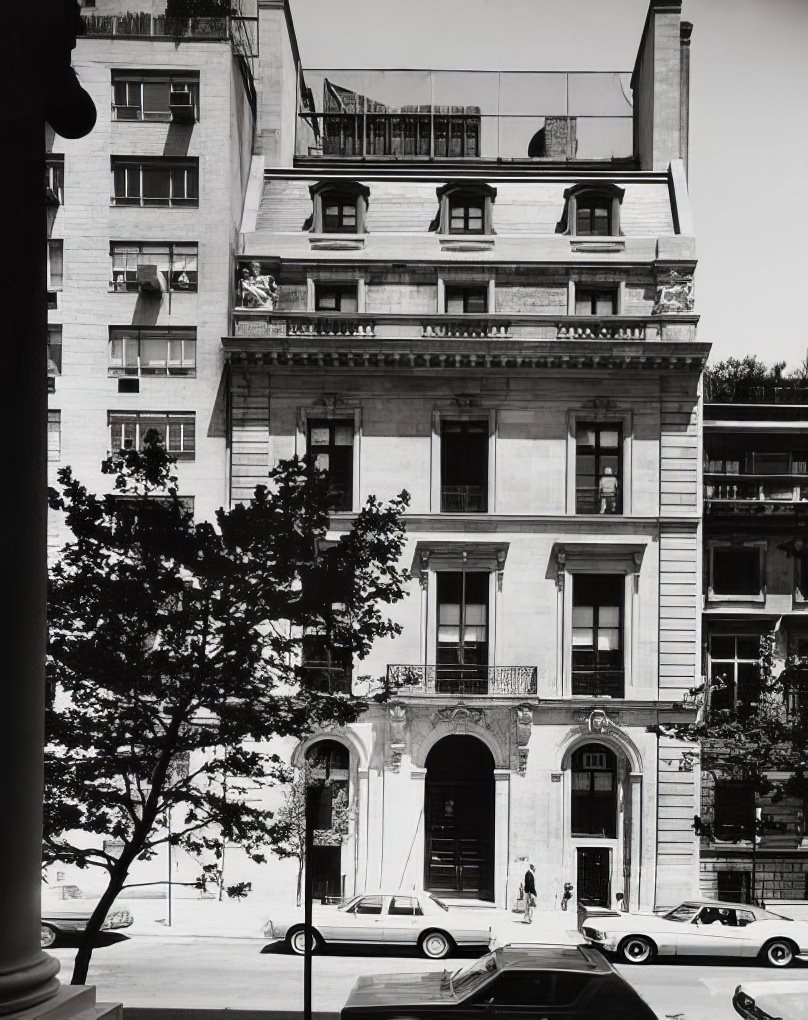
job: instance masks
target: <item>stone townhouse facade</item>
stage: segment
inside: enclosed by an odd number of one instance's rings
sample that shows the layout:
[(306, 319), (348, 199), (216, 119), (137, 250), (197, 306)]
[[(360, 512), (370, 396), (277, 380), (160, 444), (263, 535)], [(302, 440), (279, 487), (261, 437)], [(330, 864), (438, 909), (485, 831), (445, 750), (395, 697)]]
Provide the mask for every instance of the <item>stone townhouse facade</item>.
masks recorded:
[[(707, 393), (704, 411), (704, 673), (709, 682), (711, 703), (722, 707), (753, 698), (760, 682), (759, 647), (761, 635), (774, 633), (775, 669), (781, 668), (788, 656), (805, 656), (808, 627), (806, 595), (808, 561), (800, 545), (804, 502), (808, 497), (808, 440), (806, 436), (806, 390), (793, 382), (780, 387), (766, 386), (737, 393), (734, 400), (713, 399)], [(790, 917), (796, 903), (803, 907), (808, 896), (808, 846), (805, 823), (805, 804), (799, 797), (757, 798), (746, 776), (703, 772), (702, 814), (711, 823), (712, 835), (701, 847), (701, 887), (706, 895), (739, 902), (757, 900), (787, 908)], [(805, 711), (797, 698), (787, 698), (789, 712)], [(756, 841), (754, 832), (756, 813), (761, 826)], [(786, 776), (773, 772), (771, 779), (782, 780)]]
[[(338, 768), (351, 819), (348, 837), (316, 848), (315, 889), (332, 898), (364, 890), (425, 887), (444, 897), (513, 907), (528, 861), (536, 864), (540, 907), (558, 906), (567, 881), (581, 900), (647, 910), (693, 894), (698, 886), (698, 845), (691, 825), (699, 797), (698, 774), (687, 770), (682, 747), (652, 729), (693, 714), (686, 697), (700, 672), (701, 464), (699, 384), (709, 345), (697, 341), (692, 296), (695, 250), (686, 179), (688, 25), (681, 24), (679, 3), (652, 2), (633, 75), (399, 72), (299, 70), (291, 95), (297, 118), (292, 159), (265, 159), (261, 187), (244, 222), (243, 246), (234, 268), (232, 329), (223, 341), (230, 393), (230, 499), (244, 500), (278, 458), (309, 452), (334, 478), (333, 536), (339, 536), (367, 497), (409, 492), (405, 565), (412, 573), (408, 596), (395, 610), (402, 635), (376, 645), (367, 661), (342, 665), (311, 636), (303, 645), (304, 662), (328, 684), (347, 684), (385, 675), (402, 685), (390, 705), (372, 708), (355, 725), (314, 734), (291, 753), (298, 764), (316, 750)], [(573, 99), (566, 107), (551, 97), (558, 88)], [(259, 297), (238, 283), (258, 280)]]
[[(695, 244), (686, 180), (689, 35), (679, 0), (651, 0), (633, 73), (328, 71), (303, 68), (287, 4), (269, 0), (222, 25), (189, 28), (179, 43), (154, 0), (134, 22), (117, 0), (98, 0), (74, 61), (100, 112), (96, 132), (53, 153), (53, 242), (62, 242), (61, 291), (54, 287), (51, 412), (53, 469), (68, 462), (90, 486), (108, 486), (98, 467), (107, 450), (156, 422), (179, 457), (180, 488), (204, 520), (221, 504), (246, 500), (279, 458), (310, 452), (334, 477), (333, 538), (345, 529), (366, 498), (410, 492), (405, 563), (412, 575), (407, 598), (394, 609), (403, 633), (353, 665), (305, 634), (302, 654), (316, 681), (357, 686), (382, 675), (401, 685), (396, 698), (348, 727), (318, 733), (285, 751), (297, 765), (315, 752), (328, 758), (350, 824), (342, 839), (319, 839), (314, 862), (317, 895), (332, 898), (364, 890), (425, 887), (447, 898), (513, 907), (528, 861), (536, 865), (540, 908), (557, 907), (567, 881), (581, 900), (647, 910), (692, 895), (698, 887), (698, 773), (686, 769), (685, 749), (653, 728), (693, 716), (686, 697), (701, 671), (701, 373), (710, 347), (697, 339), (693, 299)], [(278, 892), (294, 865), (254, 869), (232, 855), (232, 877)]]

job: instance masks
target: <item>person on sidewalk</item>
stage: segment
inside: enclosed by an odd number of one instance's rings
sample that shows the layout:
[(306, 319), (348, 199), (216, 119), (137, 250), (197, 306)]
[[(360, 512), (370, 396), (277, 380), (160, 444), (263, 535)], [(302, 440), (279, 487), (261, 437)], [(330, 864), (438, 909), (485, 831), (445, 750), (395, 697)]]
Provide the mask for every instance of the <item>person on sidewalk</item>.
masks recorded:
[(525, 903), (525, 914), (523, 923), (532, 924), (533, 909), (534, 910), (536, 903), (535, 866), (531, 863), (525, 874), (524, 881)]

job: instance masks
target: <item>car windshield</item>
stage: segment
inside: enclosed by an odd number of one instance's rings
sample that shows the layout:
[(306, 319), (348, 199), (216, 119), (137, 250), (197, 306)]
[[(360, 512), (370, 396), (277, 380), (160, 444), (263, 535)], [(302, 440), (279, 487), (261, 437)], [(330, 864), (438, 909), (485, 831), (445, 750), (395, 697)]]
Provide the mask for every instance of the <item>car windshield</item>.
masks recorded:
[(360, 897), (353, 897), (345, 903), (338, 907), (339, 911), (347, 912), (351, 911), (358, 901)]
[(684, 903), (662, 915), (666, 919), (679, 922), (688, 922), (692, 921), (700, 910), (700, 905), (692, 903)]
[(443, 910), (447, 912), (449, 911), (449, 907), (442, 901), (436, 897), (430, 894), (429, 899), (436, 904)]
[(469, 967), (457, 971), (450, 975), (450, 985), (455, 994), (464, 995), (470, 992), (479, 985), (483, 984), (488, 977), (499, 969), (499, 963), (495, 953), (490, 953), (476, 961)]

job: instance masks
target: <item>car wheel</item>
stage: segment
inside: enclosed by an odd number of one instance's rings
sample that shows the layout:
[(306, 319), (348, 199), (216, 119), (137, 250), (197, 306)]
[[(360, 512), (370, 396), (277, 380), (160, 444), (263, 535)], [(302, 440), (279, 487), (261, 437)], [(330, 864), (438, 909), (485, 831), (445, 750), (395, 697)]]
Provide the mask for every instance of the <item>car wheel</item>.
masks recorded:
[[(296, 955), (303, 956), (305, 952), (306, 942), (306, 937), (305, 928), (301, 926), (289, 931), (286, 937), (286, 942), (290, 951)], [(316, 952), (322, 947), (322, 939), (316, 929), (312, 929), (311, 933), (312, 943), (312, 953)]]
[(46, 948), (52, 946), (56, 940), (57, 935), (56, 930), (49, 925), (42, 923), (41, 926), (41, 947)]
[(621, 960), (628, 964), (640, 965), (652, 962), (658, 952), (654, 943), (645, 936), (633, 935), (622, 940), (618, 948), (618, 954)]
[(423, 955), (431, 959), (441, 959), (449, 955), (453, 947), (453, 943), (450, 937), (442, 931), (435, 930), (424, 933), (419, 940), (419, 947)]
[(761, 957), (768, 966), (781, 968), (789, 966), (793, 962), (797, 952), (795, 945), (789, 939), (783, 938), (779, 938), (768, 941), (761, 951)]

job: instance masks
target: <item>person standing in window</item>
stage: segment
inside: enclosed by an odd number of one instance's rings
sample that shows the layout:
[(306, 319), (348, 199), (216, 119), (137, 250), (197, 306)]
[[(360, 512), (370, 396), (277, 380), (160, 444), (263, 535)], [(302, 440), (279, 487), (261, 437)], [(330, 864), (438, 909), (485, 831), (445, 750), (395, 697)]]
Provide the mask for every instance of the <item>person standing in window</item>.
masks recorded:
[(611, 466), (605, 466), (602, 474), (599, 479), (598, 490), (601, 514), (610, 513), (615, 513), (616, 509), (618, 488), (618, 480), (615, 475)]
[(532, 923), (532, 917), (536, 902), (536, 888), (534, 875), (535, 871), (535, 866), (530, 864), (524, 878), (525, 908), (524, 923), (528, 924)]

